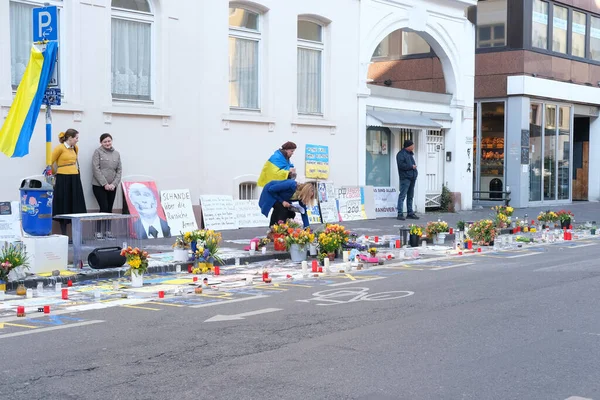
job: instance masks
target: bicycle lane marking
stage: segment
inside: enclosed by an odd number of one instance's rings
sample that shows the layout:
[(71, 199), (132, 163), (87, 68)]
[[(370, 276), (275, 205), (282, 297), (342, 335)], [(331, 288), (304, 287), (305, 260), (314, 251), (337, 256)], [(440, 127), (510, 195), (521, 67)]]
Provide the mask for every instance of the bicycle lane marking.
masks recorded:
[(369, 293), (369, 288), (363, 287), (354, 287), (350, 288), (332, 289), (313, 293), (313, 297), (302, 300), (297, 300), (295, 301), (309, 303), (313, 301), (317, 302), (316, 306), (326, 306), (343, 304), (347, 304), (359, 301), (378, 301), (400, 299), (414, 295), (414, 292), (410, 291), (390, 291), (373, 293)]

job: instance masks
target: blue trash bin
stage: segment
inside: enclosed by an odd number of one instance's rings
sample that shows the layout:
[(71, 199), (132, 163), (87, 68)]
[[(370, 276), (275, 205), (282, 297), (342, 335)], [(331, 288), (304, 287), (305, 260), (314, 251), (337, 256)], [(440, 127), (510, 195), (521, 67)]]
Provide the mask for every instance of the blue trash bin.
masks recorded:
[(34, 236), (46, 236), (51, 234), (52, 230), (52, 222), (53, 186), (48, 183), (43, 179), (31, 178), (27, 178), (22, 181), (20, 189), (20, 201), (21, 215), (23, 231), (28, 234)]

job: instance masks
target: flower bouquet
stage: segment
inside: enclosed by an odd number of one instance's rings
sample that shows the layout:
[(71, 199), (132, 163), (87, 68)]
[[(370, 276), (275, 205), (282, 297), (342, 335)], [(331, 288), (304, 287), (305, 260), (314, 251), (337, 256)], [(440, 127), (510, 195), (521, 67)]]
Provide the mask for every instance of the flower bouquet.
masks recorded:
[(506, 228), (508, 225), (509, 221), (509, 217), (505, 214), (501, 213), (497, 213), (495, 217), (495, 223), (498, 228)]
[(372, 256), (370, 257), (376, 257), (378, 250), (377, 248), (373, 247), (368, 249), (368, 253)]
[(132, 284), (133, 287), (141, 287), (143, 284), (143, 274), (147, 271), (149, 254), (145, 251), (143, 251), (136, 247), (136, 248), (129, 247), (122, 250), (120, 255), (126, 257), (126, 260), (129, 267), (125, 274), (131, 276)]
[(291, 220), (287, 220), (286, 222), (280, 220), (278, 223), (271, 226), (267, 237), (273, 240), (274, 246), (274, 251), (286, 251), (286, 243), (285, 238), (294, 228), (290, 226), (290, 222), (295, 222)]
[[(7, 281), (14, 281), (22, 279), (26, 277), (24, 270), (29, 268), (29, 261), (25, 246), (21, 243), (5, 243), (0, 252), (0, 286), (5, 285)], [(5, 286), (4, 289), (0, 288), (0, 290), (5, 290)]]
[(468, 232), (468, 236), (476, 243), (482, 245), (488, 245), (492, 244), (496, 235), (496, 231), (493, 220), (486, 219), (488, 220), (481, 220), (474, 223), (470, 228)]
[(506, 216), (506, 217), (510, 217), (513, 215), (514, 209), (513, 207), (507, 206), (498, 205), (491, 208), (497, 213), (495, 214), (502, 214)]
[(192, 271), (197, 274), (200, 270), (203, 273), (210, 271), (215, 263), (223, 265), (223, 261), (218, 254), (222, 237), (221, 233), (216, 232), (213, 230), (196, 230), (197, 244), (197, 248), (194, 254), (197, 264), (197, 268)]
[(574, 215), (571, 211), (567, 210), (561, 210), (557, 213), (558, 220), (560, 220), (561, 224), (561, 228), (566, 228), (568, 229), (571, 224), (572, 220), (574, 219)]
[(334, 233), (328, 232), (330, 233), (322, 232), (318, 235), (318, 242), (319, 248), (321, 253), (327, 254), (327, 255), (332, 262), (335, 258), (335, 252), (339, 249), (342, 244), (342, 240), (340, 236)]
[(176, 237), (175, 242), (172, 246), (174, 250), (174, 261), (179, 262), (185, 262), (189, 259), (188, 250), (191, 247), (190, 242), (191, 232), (186, 232)]

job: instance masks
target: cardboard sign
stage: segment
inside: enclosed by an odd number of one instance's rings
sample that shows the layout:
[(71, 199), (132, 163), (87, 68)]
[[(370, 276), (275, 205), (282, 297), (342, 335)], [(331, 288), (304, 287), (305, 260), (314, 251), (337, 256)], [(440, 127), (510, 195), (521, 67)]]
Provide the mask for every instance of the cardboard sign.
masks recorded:
[(227, 230), (238, 229), (239, 227), (236, 208), (232, 196), (222, 195), (204, 195), (200, 197), (200, 202), (202, 209), (202, 214), (205, 228), (215, 230)]
[(337, 189), (336, 189), (339, 214), (339, 222), (368, 219), (367, 218), (364, 205), (364, 189), (360, 187), (342, 187)]
[(0, 242), (10, 242), (19, 241), (21, 237), (21, 232), (19, 220), (20, 219), (19, 206), (19, 202), (0, 202)]
[(167, 190), (161, 191), (161, 202), (169, 225), (174, 236), (187, 232), (198, 229), (196, 219), (194, 215), (190, 193), (189, 189), (181, 189), (179, 190)]
[(321, 224), (322, 222), (321, 215), (319, 207), (319, 205), (315, 203), (315, 205), (308, 207), (307, 212), (308, 217), (310, 225), (315, 224)]
[(265, 227), (269, 227), (269, 219), (262, 214), (257, 200), (235, 200), (234, 202), (239, 228)]
[[(154, 181), (138, 182), (122, 182), (122, 184), (126, 207), (131, 215), (137, 217), (130, 220), (130, 229), (137, 239), (167, 238), (171, 237), (171, 229), (168, 223), (160, 201), (160, 197), (156, 185)], [(178, 235), (178, 232), (173, 233)]]
[(315, 179), (327, 179), (329, 176), (329, 155), (328, 146), (306, 144), (305, 163), (305, 174), (306, 178)]
[(332, 183), (320, 182), (317, 184), (318, 194), (318, 198), (319, 204), (322, 223), (332, 223), (339, 222), (339, 214), (336, 199), (336, 194), (335, 189)]
[(374, 187), (373, 189), (375, 205), (376, 218), (380, 218), (397, 217), (397, 210), (398, 192), (396, 188), (392, 187)]

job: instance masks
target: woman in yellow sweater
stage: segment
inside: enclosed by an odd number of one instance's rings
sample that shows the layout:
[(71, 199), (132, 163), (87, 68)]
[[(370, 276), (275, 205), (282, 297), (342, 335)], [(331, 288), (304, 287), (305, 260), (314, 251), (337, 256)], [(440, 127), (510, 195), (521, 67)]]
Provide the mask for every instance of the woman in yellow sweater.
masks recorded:
[[(79, 139), (79, 134), (77, 130), (73, 129), (69, 129), (59, 134), (59, 140), (60, 144), (53, 150), (52, 157), (52, 164), (56, 179), (54, 190), (53, 211), (53, 215), (83, 213), (87, 212), (80, 176), (78, 157), (78, 150), (77, 143)], [(58, 219), (62, 234), (66, 236), (66, 230), (69, 220), (62, 219)]]

